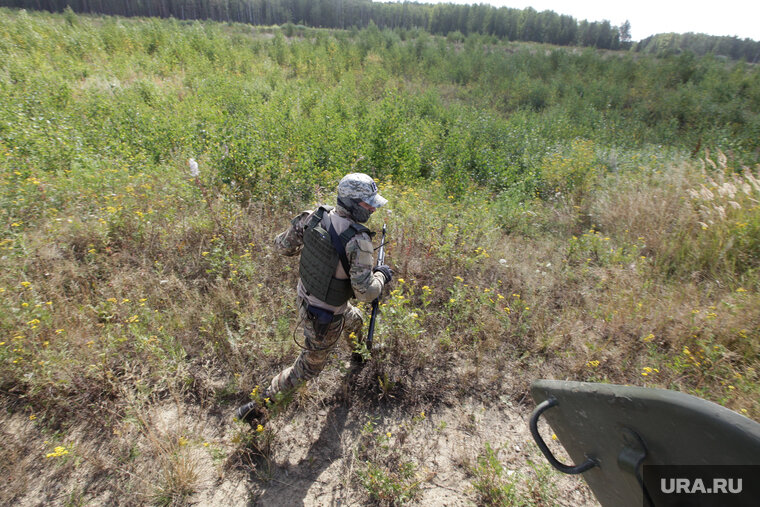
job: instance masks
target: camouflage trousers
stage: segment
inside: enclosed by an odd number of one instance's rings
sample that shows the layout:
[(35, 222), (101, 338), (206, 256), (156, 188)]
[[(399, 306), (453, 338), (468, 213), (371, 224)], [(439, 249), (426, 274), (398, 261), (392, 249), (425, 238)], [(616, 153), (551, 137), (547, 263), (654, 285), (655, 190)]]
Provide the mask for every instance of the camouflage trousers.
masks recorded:
[(304, 348), (291, 366), (280, 373), (273, 378), (266, 392), (266, 396), (270, 397), (282, 391), (288, 391), (317, 376), (324, 368), (328, 355), (335, 347), (342, 333), (351, 350), (353, 350), (353, 343), (350, 337), (353, 332), (359, 341), (363, 324), (363, 315), (361, 311), (349, 303), (347, 309), (342, 318), (336, 319), (326, 326), (326, 330), (320, 334), (316, 328), (320, 326), (308, 316), (306, 301), (299, 297), (298, 299), (299, 319), (303, 326), (304, 332)]

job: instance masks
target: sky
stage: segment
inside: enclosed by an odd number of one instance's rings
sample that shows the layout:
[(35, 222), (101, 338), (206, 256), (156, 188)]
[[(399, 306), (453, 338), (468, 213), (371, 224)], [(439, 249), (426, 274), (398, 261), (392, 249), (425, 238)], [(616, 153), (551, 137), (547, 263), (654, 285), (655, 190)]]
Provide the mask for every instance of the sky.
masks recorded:
[(634, 41), (640, 40), (654, 34), (670, 32), (683, 33), (691, 32), (732, 36), (760, 41), (760, 0), (724, 0), (720, 1), (690, 0), (629, 0), (625, 2), (614, 0), (426, 0), (415, 0), (421, 3), (451, 3), (462, 4), (485, 3), (498, 7), (509, 7), (522, 9), (531, 7), (538, 11), (551, 10), (557, 13), (570, 15), (579, 20), (599, 21), (608, 20), (614, 26), (620, 26), (628, 19), (631, 25), (631, 36)]

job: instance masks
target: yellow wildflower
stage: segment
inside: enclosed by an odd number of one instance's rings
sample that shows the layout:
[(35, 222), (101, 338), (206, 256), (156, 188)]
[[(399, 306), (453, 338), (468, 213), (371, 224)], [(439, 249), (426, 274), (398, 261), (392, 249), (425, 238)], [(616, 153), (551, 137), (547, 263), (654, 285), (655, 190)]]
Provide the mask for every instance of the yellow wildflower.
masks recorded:
[(60, 457), (65, 455), (69, 453), (69, 452), (65, 447), (61, 446), (57, 446), (52, 453), (47, 453), (46, 458)]
[(260, 433), (264, 431), (264, 427), (260, 424), (258, 424), (256, 430), (259, 434)]

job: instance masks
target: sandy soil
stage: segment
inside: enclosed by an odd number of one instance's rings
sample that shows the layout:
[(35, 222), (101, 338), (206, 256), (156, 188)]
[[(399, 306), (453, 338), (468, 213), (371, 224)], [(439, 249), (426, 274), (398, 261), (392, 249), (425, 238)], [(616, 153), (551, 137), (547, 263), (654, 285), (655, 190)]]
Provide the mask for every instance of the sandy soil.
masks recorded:
[[(563, 475), (551, 469), (532, 440), (527, 423), (532, 405), (517, 405), (506, 398), (485, 403), (467, 400), (458, 405), (433, 407), (410, 414), (390, 401), (371, 410), (354, 397), (341, 394), (330, 377), (316, 382), (314, 389), (267, 424), (265, 433), (231, 420), (228, 408), (198, 406), (170, 398), (155, 402), (123, 418), (113, 427), (104, 424), (102, 430), (76, 428), (57, 434), (21, 414), (3, 415), (2, 473), (7, 479), (0, 488), (1, 503), (26, 506), (47, 505), (107, 505), (184, 504), (204, 506), (283, 505), (364, 505), (382, 502), (372, 498), (358, 477), (369, 459), (391, 470), (400, 463), (412, 463), (414, 470), (413, 478), (405, 483), (416, 485), (412, 505), (472, 506), (483, 502), (473, 484), (479, 476), (473, 472), (488, 443), (503, 468), (501, 479), (512, 482), (518, 505), (598, 505), (582, 478)], [(551, 442), (552, 429), (544, 425), (542, 432), (560, 457), (563, 451), (557, 442)], [(71, 450), (63, 457), (46, 457), (59, 444)], [(181, 497), (167, 495), (185, 483), (189, 494)], [(266, 437), (252, 446), (250, 439)]]

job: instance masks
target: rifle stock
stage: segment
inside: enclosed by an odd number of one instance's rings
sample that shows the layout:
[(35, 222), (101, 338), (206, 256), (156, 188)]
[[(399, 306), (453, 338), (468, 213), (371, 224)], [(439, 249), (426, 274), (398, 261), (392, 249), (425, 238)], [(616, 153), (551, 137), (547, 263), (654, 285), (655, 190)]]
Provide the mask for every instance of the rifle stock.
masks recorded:
[[(372, 303), (372, 309), (370, 322), (366, 342), (367, 349), (371, 354), (372, 349), (375, 326), (379, 309), (379, 295)], [(383, 225), (381, 243), (376, 264), (377, 268), (385, 263), (385, 248), (386, 226), (385, 224)]]

